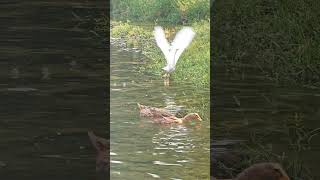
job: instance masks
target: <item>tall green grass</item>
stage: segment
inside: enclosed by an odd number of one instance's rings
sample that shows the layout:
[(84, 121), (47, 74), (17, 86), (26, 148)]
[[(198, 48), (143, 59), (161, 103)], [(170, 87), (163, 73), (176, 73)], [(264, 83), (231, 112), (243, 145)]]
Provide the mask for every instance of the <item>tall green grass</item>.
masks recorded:
[(219, 38), (215, 38), (216, 50), (216, 60), (223, 61), (234, 65), (239, 64), (254, 64), (261, 68), (265, 75), (276, 82), (280, 82), (304, 84), (308, 84), (320, 86), (320, 35), (320, 23), (319, 19), (320, 15), (320, 5), (317, 1), (305, 0), (248, 0), (244, 1), (230, 0), (214, 2), (214, 34)]
[[(180, 58), (177, 64), (176, 70), (171, 77), (176, 81), (180, 81), (193, 83), (195, 87), (204, 88), (209, 88), (210, 76), (210, 26), (209, 21), (203, 20), (192, 24), (196, 33), (196, 35), (192, 43), (185, 51)], [(153, 26), (147, 26), (147, 27), (129, 24), (130, 23), (122, 23), (112, 22), (113, 26), (111, 33), (111, 36), (125, 39), (128, 46), (135, 47), (142, 49), (143, 54), (145, 54), (149, 59), (145, 66), (141, 67), (141, 71), (146, 71), (155, 75), (160, 76), (163, 72), (162, 67), (164, 67), (166, 61), (161, 51), (157, 46), (153, 37)], [(180, 30), (180, 27), (174, 29), (176, 31)]]
[(193, 27), (196, 32), (196, 36), (190, 46), (185, 51), (180, 58), (172, 78), (176, 81), (185, 81), (193, 83), (196, 87), (203, 88), (209, 88), (210, 54), (210, 1), (208, 0), (122, 0), (122, 1), (114, 0), (111, 3), (111, 16), (112, 22), (111, 37), (124, 39), (128, 47), (135, 47), (141, 49), (143, 54), (147, 56), (149, 60), (146, 65), (140, 69), (159, 76), (163, 73), (162, 67), (166, 66), (164, 56), (160, 50), (156, 45), (153, 35), (153, 27), (156, 25), (162, 25), (168, 30), (172, 30), (176, 32), (181, 29), (181, 25), (188, 25)]
[(135, 22), (154, 22), (158, 21), (173, 24), (179, 24), (189, 22), (193, 22), (199, 20), (206, 19), (210, 19), (210, 7), (209, 0), (120, 0), (112, 0), (111, 3), (111, 12), (112, 20), (120, 20), (125, 21), (129, 20)]

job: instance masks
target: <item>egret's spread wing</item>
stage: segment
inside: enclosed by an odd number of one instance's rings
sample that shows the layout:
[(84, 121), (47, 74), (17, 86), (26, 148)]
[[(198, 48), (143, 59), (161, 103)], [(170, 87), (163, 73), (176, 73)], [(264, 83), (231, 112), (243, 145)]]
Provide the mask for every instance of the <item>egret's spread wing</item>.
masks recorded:
[(169, 52), (168, 51), (167, 64), (168, 68), (170, 69), (175, 67), (175, 62), (176, 62), (175, 58), (177, 53), (176, 49), (173, 49), (172, 46)]
[(183, 27), (183, 29), (178, 32), (173, 42), (172, 41), (172, 45), (171, 49), (175, 51), (175, 55), (173, 59), (174, 59), (174, 64), (175, 66), (179, 58), (183, 52), (192, 41), (195, 35), (195, 33), (191, 27)]
[(157, 25), (154, 29), (154, 36), (157, 44), (163, 53), (167, 61), (168, 64), (168, 61), (169, 51), (170, 45), (167, 40), (165, 36), (165, 33), (162, 27), (158, 26)]

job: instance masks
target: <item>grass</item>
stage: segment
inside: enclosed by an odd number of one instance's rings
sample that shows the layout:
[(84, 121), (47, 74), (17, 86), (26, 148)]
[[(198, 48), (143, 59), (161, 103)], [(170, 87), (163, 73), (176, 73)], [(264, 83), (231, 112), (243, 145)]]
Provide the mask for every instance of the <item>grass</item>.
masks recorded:
[[(320, 39), (319, 33), (320, 29), (320, 14), (318, 2), (309, 0), (249, 0), (243, 1), (231, 0), (213, 1), (213, 32), (214, 36), (213, 41), (215, 45), (213, 63), (223, 63), (235, 67), (240, 67), (247, 64), (257, 66), (266, 77), (277, 83), (308, 85), (320, 87), (320, 61), (319, 57)], [(200, 0), (178, 1), (165, 0), (161, 1), (153, 0), (124, 0), (113, 3), (112, 10), (111, 36), (115, 38), (121, 38), (125, 40), (127, 46), (141, 49), (143, 54), (150, 58), (145, 66), (141, 67), (140, 71), (152, 73), (156, 76), (161, 76), (165, 60), (163, 54), (155, 44), (152, 33), (154, 24), (172, 24), (169, 26), (165, 26), (168, 32), (179, 30), (182, 24), (191, 26), (195, 29), (197, 36), (181, 57), (177, 65), (177, 69), (173, 77), (175, 81), (190, 82), (200, 88), (209, 88), (210, 39), (209, 0)], [(263, 161), (273, 161), (281, 163), (293, 180), (310, 179), (315, 179), (308, 170), (306, 165), (301, 158), (308, 147), (308, 136), (313, 136), (315, 131), (306, 131), (300, 127), (290, 127), (287, 132), (288, 144), (291, 148), (290, 154), (283, 153), (277, 154), (268, 146), (264, 140), (258, 137), (254, 137), (247, 143), (241, 145), (240, 150), (247, 154), (246, 158), (235, 166), (225, 170), (226, 175), (235, 175), (252, 164)], [(234, 71), (240, 71), (244, 68), (230, 68)], [(99, 24), (103, 26), (103, 19)]]
[(164, 22), (168, 24), (176, 24), (192, 22), (210, 18), (210, 5), (209, 0), (153, 0), (127, 0), (117, 1), (113, 0), (111, 4), (112, 6), (111, 11), (111, 15), (113, 20), (121, 21), (125, 21), (129, 20), (135, 22)]
[[(288, 119), (284, 124), (283, 131), (276, 130), (262, 131), (257, 131), (251, 135), (248, 141), (244, 142), (233, 148), (235, 154), (239, 154), (236, 156), (241, 156), (241, 160), (237, 163), (231, 164), (227, 162), (219, 161), (217, 164), (217, 169), (214, 170), (219, 177), (225, 178), (234, 177), (244, 169), (256, 163), (263, 162), (277, 162), (281, 164), (289, 176), (293, 180), (313, 180), (317, 179), (309, 169), (304, 157), (307, 154), (311, 147), (310, 141), (315, 136), (320, 134), (320, 129), (318, 128), (312, 130), (304, 128), (302, 116), (297, 113), (295, 113), (293, 117)], [(287, 146), (287, 150), (284, 152), (278, 150), (277, 153), (270, 142), (270, 140), (275, 138), (280, 138), (282, 143)]]
[[(150, 73), (160, 77), (163, 73), (162, 67), (166, 66), (164, 56), (160, 50), (156, 45), (153, 35), (153, 28), (155, 24), (163, 26), (170, 37), (180, 30), (182, 25), (192, 26), (196, 32), (196, 36), (190, 46), (184, 51), (177, 64), (176, 70), (171, 77), (175, 82), (189, 82), (198, 88), (205, 88), (209, 89), (210, 75), (210, 19), (210, 0), (164, 0), (160, 1), (156, 0), (125, 0), (121, 1), (112, 1), (111, 4), (111, 38), (121, 38), (125, 43), (127, 47), (136, 48), (140, 49), (144, 55), (149, 58), (146, 65), (140, 68), (140, 71)], [(101, 32), (107, 28), (107, 18), (103, 18), (97, 21), (97, 26), (96, 31)]]
[[(213, 5), (213, 28), (212, 30), (214, 35), (213, 42), (215, 46), (213, 56), (213, 63), (218, 64), (223, 64), (230, 67), (229, 69), (236, 74), (242, 73), (244, 65), (254, 65), (269, 79), (276, 83), (288, 85), (304, 85), (320, 88), (320, 38), (319, 34), (320, 30), (319, 11), (320, 4), (314, 1), (308, 0), (248, 0), (244, 1), (230, 0), (224, 0), (222, 1), (215, 1)], [(308, 153), (310, 139), (319, 133), (320, 129), (308, 130), (295, 125), (301, 125), (299, 118), (295, 118), (296, 122), (292, 122), (286, 132), (274, 135), (277, 137), (286, 137), (289, 142), (283, 142), (291, 148), (285, 153), (276, 153), (272, 148), (267, 145), (268, 141), (255, 137), (241, 146), (241, 151), (248, 155), (241, 163), (231, 167), (221, 168), (225, 175), (235, 175), (245, 168), (254, 163), (265, 161), (276, 161), (283, 165), (290, 177), (294, 180), (308, 179), (309, 180), (316, 179), (309, 170), (306, 163), (303, 160), (303, 156)]]
[(216, 1), (213, 6), (215, 11), (213, 19), (214, 33), (217, 38), (214, 39), (217, 48), (215, 50), (215, 59), (231, 65), (252, 64), (260, 68), (267, 78), (272, 79), (274, 82), (294, 84), (320, 86), (320, 53), (319, 49), (320, 45), (320, 21), (318, 21), (320, 4), (315, 1), (305, 0), (248, 0), (244, 1), (228, 0)]
[[(180, 58), (177, 64), (176, 70), (173, 74), (172, 77), (174, 81), (183, 82), (188, 82), (193, 83), (195, 87), (204, 88), (209, 88), (210, 76), (210, 34), (208, 33), (210, 30), (210, 26), (209, 21), (205, 20), (193, 23), (192, 26), (196, 32), (196, 36), (193, 41), (191, 45), (187, 48)], [(144, 71), (153, 74), (160, 77), (163, 72), (162, 67), (166, 66), (164, 56), (161, 51), (157, 46), (153, 37), (153, 26), (144, 26), (134, 25), (130, 23), (112, 22), (113, 27), (111, 31), (111, 37), (125, 39), (126, 43), (128, 47), (133, 47), (141, 49), (143, 54), (148, 57), (148, 61), (146, 65), (139, 70)], [(180, 28), (172, 27), (174, 28), (168, 28), (165, 30), (177, 32)]]
[(303, 160), (303, 154), (307, 153), (307, 151), (299, 151), (296, 149), (293, 150), (288, 154), (284, 152), (280, 154), (273, 152), (272, 147), (261, 140), (257, 139), (251, 139), (250, 141), (239, 145), (240, 146), (235, 148), (238, 150), (234, 150), (243, 156), (241, 160), (237, 163), (233, 164), (233, 166), (229, 166), (224, 164), (224, 162), (218, 162), (217, 169), (212, 170), (218, 173), (220, 178), (227, 178), (234, 177), (242, 171), (253, 164), (263, 162), (276, 162), (282, 165), (287, 173), (291, 180), (314, 180), (316, 179), (312, 174)]

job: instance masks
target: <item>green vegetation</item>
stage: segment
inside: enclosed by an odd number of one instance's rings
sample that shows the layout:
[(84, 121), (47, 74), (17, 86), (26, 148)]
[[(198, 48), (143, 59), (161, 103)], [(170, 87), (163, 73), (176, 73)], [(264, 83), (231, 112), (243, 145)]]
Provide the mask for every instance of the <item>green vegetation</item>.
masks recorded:
[[(215, 166), (216, 176), (224, 178), (234, 177), (244, 169), (256, 163), (263, 162), (277, 162), (281, 164), (289, 176), (293, 180), (315, 180), (314, 173), (308, 167), (308, 163), (304, 158), (310, 151), (312, 138), (320, 134), (320, 128), (318, 128), (311, 130), (304, 127), (303, 122), (302, 115), (295, 113), (293, 117), (284, 122), (283, 131), (276, 130), (262, 131), (257, 130), (256, 132), (252, 133), (248, 141), (242, 143), (233, 148), (234, 150), (233, 154), (237, 154), (235, 155), (242, 160), (234, 158), (238, 163), (226, 162), (223, 160), (218, 161)], [(270, 144), (270, 140), (276, 138), (281, 138), (281, 142), (275, 143), (278, 147), (280, 143), (288, 147), (287, 148), (286, 152), (278, 150), (276, 146), (274, 149), (272, 142)]]
[(172, 25), (179, 24), (183, 22), (193, 22), (204, 19), (210, 19), (210, 4), (209, 0), (154, 0), (127, 0), (117, 1), (113, 0), (111, 4), (112, 6), (111, 11), (111, 16), (113, 20), (121, 21), (125, 21), (129, 20), (133, 22), (165, 22)]
[[(320, 88), (320, 20), (319, 2), (306, 0), (248, 0), (244, 1), (230, 0), (224, 0), (222, 1), (215, 1), (212, 7), (214, 11), (213, 18), (214, 49), (213, 66), (222, 64), (228, 67), (229, 72), (236, 74), (242, 74), (246, 66), (254, 66), (258, 69), (269, 79), (276, 83), (290, 85), (305, 85), (311, 87)], [(243, 144), (241, 149), (247, 156), (241, 163), (232, 166), (226, 167), (222, 164), (220, 169), (215, 171), (229, 177), (238, 173), (245, 168), (254, 163), (265, 161), (275, 161), (281, 163), (287, 171), (290, 177), (295, 180), (308, 179), (319, 179), (311, 176), (315, 174), (308, 166), (305, 156), (309, 153), (308, 148), (311, 148), (310, 139), (314, 136), (319, 133), (320, 129), (310, 130), (306, 130), (302, 128), (303, 122), (291, 122), (296, 127), (289, 127), (286, 132), (269, 132), (264, 134), (259, 137), (255, 136), (252, 140)], [(284, 142), (283, 147), (288, 146), (286, 153), (282, 152), (275, 152), (270, 143), (270, 136), (289, 140)], [(286, 129), (282, 129), (278, 131), (286, 131)]]
[[(180, 29), (182, 25), (187, 25), (192, 26), (196, 33), (196, 35), (193, 41), (180, 58), (175, 72), (172, 76), (173, 80), (179, 82), (189, 82), (200, 88), (209, 88), (210, 66), (210, 24), (209, 20), (210, 12), (210, 4), (209, 0), (173, 0), (166, 0), (162, 1), (154, 0), (128, 0), (124, 1), (113, 1), (112, 6), (111, 38), (122, 38), (126, 43), (127, 47), (133, 47), (141, 49), (143, 54), (147, 56), (149, 59), (145, 66), (141, 67), (140, 71), (148, 72), (160, 76), (163, 72), (162, 68), (165, 64), (165, 58), (161, 51), (157, 46), (153, 37), (153, 29), (155, 24), (160, 25), (164, 27), (167, 35), (170, 37), (174, 37), (175, 33)], [(103, 20), (98, 22), (100, 29), (106, 24)]]
[(215, 36), (220, 37), (214, 39), (217, 48), (215, 50), (215, 59), (227, 63), (231, 66), (240, 66), (244, 64), (257, 65), (268, 78), (280, 83), (285, 82), (317, 86), (320, 86), (320, 35), (320, 23), (319, 19), (320, 13), (319, 9), (320, 5), (318, 2), (307, 0), (272, 0), (268, 1), (264, 0), (250, 0), (244, 1), (228, 0), (216, 1), (213, 6), (215, 11), (214, 15), (213, 30)]

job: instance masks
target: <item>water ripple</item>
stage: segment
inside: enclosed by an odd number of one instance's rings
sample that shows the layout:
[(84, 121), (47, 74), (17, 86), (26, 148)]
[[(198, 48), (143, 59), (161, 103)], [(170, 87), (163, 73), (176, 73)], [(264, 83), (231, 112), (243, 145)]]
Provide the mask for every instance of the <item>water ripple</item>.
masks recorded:
[(160, 176), (156, 174), (148, 173), (146, 173), (154, 178), (160, 178)]
[(159, 165), (170, 166), (183, 166), (180, 164), (166, 163), (165, 162), (157, 161), (153, 161), (153, 164)]

